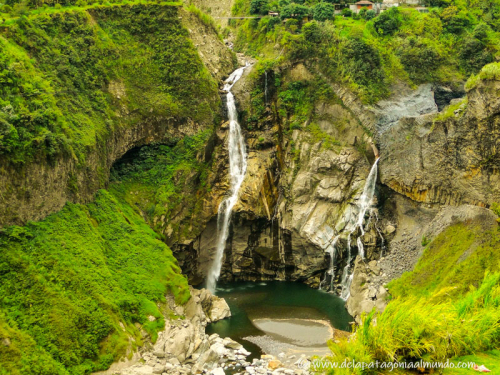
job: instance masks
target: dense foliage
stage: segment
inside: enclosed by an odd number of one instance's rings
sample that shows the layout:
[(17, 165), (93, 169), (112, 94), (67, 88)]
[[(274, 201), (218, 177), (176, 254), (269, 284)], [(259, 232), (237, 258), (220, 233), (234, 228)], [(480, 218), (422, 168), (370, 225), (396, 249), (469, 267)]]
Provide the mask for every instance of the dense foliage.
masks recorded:
[[(156, 302), (164, 300), (165, 293), (172, 292), (179, 303), (185, 303), (189, 297), (187, 281), (182, 275), (170, 250), (131, 207), (119, 201), (106, 191), (100, 191), (94, 202), (85, 206), (69, 204), (61, 211), (40, 222), (31, 223), (24, 227), (10, 227), (3, 231), (0, 238), (0, 273), (2, 280), (0, 287), (0, 328), (11, 343), (8, 347), (0, 344), (0, 363), (8, 368), (6, 374), (82, 374), (105, 368), (130, 348), (141, 344), (142, 337), (134, 323), (141, 323), (154, 340), (157, 331), (163, 327), (164, 321)], [(147, 316), (153, 316), (157, 319), (151, 322)], [(129, 343), (129, 336), (135, 339)], [(15, 350), (21, 346), (24, 350)]]
[[(431, 82), (456, 86), (462, 84), (471, 73), (476, 74), (484, 65), (493, 61), (500, 49), (500, 12), (498, 2), (480, 1), (469, 6), (457, 0), (433, 5), (441, 8), (432, 8), (429, 13), (420, 13), (412, 7), (392, 8), (376, 16), (373, 10), (361, 10), (359, 14), (353, 14), (347, 7), (342, 11), (342, 15), (334, 18), (332, 3), (312, 1), (302, 4), (295, 2), (281, 1), (268, 3), (269, 10), (279, 11), (284, 23), (275, 23), (271, 17), (254, 20), (239, 21), (235, 24), (237, 35), (235, 46), (237, 50), (261, 58), (272, 59), (278, 56), (286, 63), (302, 61), (317, 62), (323, 73), (329, 80), (347, 83), (366, 102), (374, 102), (390, 94), (388, 88), (397, 80), (412, 84)], [(235, 2), (233, 13), (239, 15), (248, 14), (248, 9), (244, 0)], [(313, 16), (317, 23), (313, 26), (305, 19), (306, 15)], [(263, 0), (259, 4), (266, 6)]]
[(151, 145), (132, 150), (114, 166), (111, 172), (111, 191), (128, 202), (131, 206), (139, 207), (150, 224), (159, 233), (164, 233), (169, 226), (169, 233), (174, 239), (189, 233), (182, 233), (179, 223), (170, 223), (180, 212), (184, 210), (184, 216), (188, 222), (181, 229), (185, 231), (195, 231), (199, 229), (201, 218), (200, 211), (203, 206), (204, 193), (208, 192), (211, 187), (207, 185), (208, 163), (204, 161), (206, 145), (210, 144), (212, 134), (209, 129), (191, 137), (188, 136), (171, 145)]
[(131, 4), (62, 12), (42, 13), (27, 17), (22, 17), (8, 27), (6, 36), (0, 39), (0, 158), (12, 163), (23, 163), (38, 157), (53, 159), (61, 154), (72, 155), (83, 163), (88, 149), (101, 146), (117, 127), (131, 126), (150, 117), (183, 119), (188, 118), (201, 122), (211, 122), (219, 104), (217, 86), (204, 66), (179, 19), (177, 6), (163, 5), (135, 5)]

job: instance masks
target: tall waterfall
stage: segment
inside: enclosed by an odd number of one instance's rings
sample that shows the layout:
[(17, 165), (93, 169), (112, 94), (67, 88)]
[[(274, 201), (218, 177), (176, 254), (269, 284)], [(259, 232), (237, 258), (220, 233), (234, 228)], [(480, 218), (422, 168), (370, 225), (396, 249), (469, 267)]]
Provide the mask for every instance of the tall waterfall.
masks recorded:
[(238, 120), (238, 116), (234, 96), (231, 91), (232, 87), (241, 77), (248, 65), (234, 71), (225, 82), (224, 90), (227, 91), (227, 106), (229, 121), (229, 138), (228, 142), (229, 164), (229, 173), (230, 181), (229, 196), (224, 199), (220, 204), (218, 209), (217, 226), (218, 233), (215, 258), (208, 272), (207, 279), (207, 287), (211, 292), (215, 292), (216, 284), (221, 272), (222, 262), (225, 247), (229, 232), (230, 219), (232, 210), (238, 199), (238, 193), (244, 179), (247, 167), (247, 157), (245, 143)]
[(356, 242), (358, 249), (358, 253), (363, 260), (365, 256), (363, 244), (361, 238), (365, 233), (364, 228), (364, 221), (367, 210), (372, 207), (377, 177), (377, 165), (380, 158), (377, 158), (372, 167), (368, 176), (361, 196), (357, 204), (359, 211), (357, 218), (353, 226), (351, 223), (347, 228), (349, 231), (347, 245), (348, 249), (348, 259), (343, 271), (341, 296), (345, 301), (350, 295), (350, 288), (354, 274), (349, 274), (349, 268), (352, 261), (351, 244), (351, 236), (358, 227), (360, 229), (361, 235), (357, 237)]

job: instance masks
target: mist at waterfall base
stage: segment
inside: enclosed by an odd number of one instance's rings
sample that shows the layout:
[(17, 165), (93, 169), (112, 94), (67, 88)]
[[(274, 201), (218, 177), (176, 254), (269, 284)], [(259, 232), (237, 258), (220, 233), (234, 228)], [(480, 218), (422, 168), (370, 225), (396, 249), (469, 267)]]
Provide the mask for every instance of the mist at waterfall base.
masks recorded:
[[(267, 282), (238, 282), (219, 284), (217, 288), (217, 295), (224, 298), (227, 302), (231, 310), (232, 317), (207, 325), (206, 332), (210, 334), (216, 333), (223, 337), (229, 337), (239, 342), (252, 353), (250, 359), (259, 357), (267, 351), (255, 344), (255, 338), (270, 338), (276, 351), (284, 351), (288, 348), (306, 348), (310, 353), (316, 349), (320, 353), (327, 350), (326, 341), (329, 337), (324, 337), (320, 334), (329, 335), (329, 331), (323, 326), (323, 330), (318, 331), (318, 326), (310, 323), (322, 321), (339, 330), (350, 331), (349, 323), (353, 320), (345, 308), (345, 301), (336, 295), (311, 288), (301, 282), (269, 281)], [(282, 326), (289, 330), (284, 332)]]
[(231, 91), (232, 87), (241, 77), (248, 65), (236, 70), (230, 75), (225, 84), (224, 89), (227, 93), (227, 106), (229, 121), (229, 136), (228, 143), (229, 165), (229, 173), (230, 183), (229, 196), (219, 204), (217, 222), (218, 234), (215, 258), (208, 272), (207, 279), (207, 289), (215, 293), (216, 284), (220, 275), (225, 246), (228, 238), (230, 221), (232, 210), (238, 199), (238, 193), (245, 176), (247, 165), (247, 159), (245, 141), (238, 120), (238, 115), (234, 96)]

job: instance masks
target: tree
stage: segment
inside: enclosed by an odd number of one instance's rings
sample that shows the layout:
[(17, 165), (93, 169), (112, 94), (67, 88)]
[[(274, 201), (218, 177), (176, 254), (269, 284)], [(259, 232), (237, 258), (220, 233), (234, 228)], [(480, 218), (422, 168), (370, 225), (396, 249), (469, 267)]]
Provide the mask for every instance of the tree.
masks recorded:
[(459, 12), (457, 7), (453, 6), (448, 6), (441, 14), (441, 19), (444, 25), (445, 30), (450, 33), (457, 34), (461, 33), (465, 27), (466, 29), (470, 22), (469, 20), (464, 12)]
[(374, 27), (378, 34), (383, 35), (391, 35), (395, 33), (399, 28), (401, 24), (400, 15), (399, 11), (397, 7), (393, 7), (388, 10), (382, 13), (377, 17), (375, 18), (374, 23)]
[(305, 24), (302, 28), (302, 32), (306, 41), (310, 43), (319, 43), (322, 41), (321, 30), (317, 22), (313, 21), (314, 22), (309, 22)]
[(483, 66), (489, 63), (493, 62), (493, 57), (492, 53), (488, 50), (487, 46), (484, 42), (477, 38), (473, 37), (467, 37), (463, 42), (460, 49), (459, 54), (460, 65), (469, 73), (476, 73), (480, 71)]
[(366, 13), (364, 18), (367, 20), (371, 20), (371, 19), (375, 18), (376, 14), (374, 10), (368, 10)]
[(268, 0), (252, 0), (250, 6), (250, 12), (251, 14), (255, 14), (264, 15), (268, 13), (269, 9), (269, 5)]
[(381, 82), (383, 79), (381, 67), (381, 60), (378, 51), (363, 40), (359, 38), (348, 39), (341, 49), (341, 60), (344, 72), (347, 76), (350, 76), (353, 81), (359, 84), (366, 86), (373, 82)]
[(320, 21), (333, 20), (334, 16), (334, 5), (326, 2), (321, 2), (317, 4), (316, 4), (313, 9), (313, 16), (314, 20)]
[(298, 4), (293, 3), (284, 7), (281, 12), (280, 17), (283, 19), (294, 18), (298, 20), (301, 20), (310, 13), (310, 9), (308, 7)]
[(432, 80), (433, 76), (432, 75), (440, 65), (442, 58), (436, 48), (432, 46), (431, 42), (429, 40), (420, 38), (410, 37), (402, 46), (399, 52), (401, 62), (406, 70), (409, 74), (410, 78), (416, 82), (422, 82)]
[(475, 28), (473, 32), (473, 37), (479, 40), (485, 42), (488, 37), (488, 33), (490, 29), (490, 28), (487, 24), (483, 23), (479, 23)]

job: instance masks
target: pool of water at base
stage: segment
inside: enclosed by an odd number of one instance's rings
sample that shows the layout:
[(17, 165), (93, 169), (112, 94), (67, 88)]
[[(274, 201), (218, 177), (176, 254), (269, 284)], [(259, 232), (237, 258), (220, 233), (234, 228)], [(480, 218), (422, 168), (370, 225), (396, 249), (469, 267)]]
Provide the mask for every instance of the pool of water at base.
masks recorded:
[[(231, 310), (232, 317), (208, 325), (205, 331), (209, 334), (217, 333), (222, 337), (229, 337), (241, 343), (251, 354), (247, 360), (251, 362), (253, 358), (259, 358), (261, 354), (268, 353), (276, 348), (280, 351), (284, 348), (316, 348), (326, 350), (326, 340), (332, 335), (330, 326), (338, 330), (349, 331), (352, 320), (345, 307), (345, 301), (335, 295), (311, 288), (304, 284), (295, 282), (268, 281), (270, 282), (236, 282), (218, 285), (216, 295), (225, 299)], [(270, 350), (263, 350), (266, 346)]]

